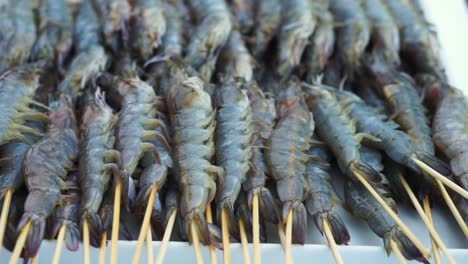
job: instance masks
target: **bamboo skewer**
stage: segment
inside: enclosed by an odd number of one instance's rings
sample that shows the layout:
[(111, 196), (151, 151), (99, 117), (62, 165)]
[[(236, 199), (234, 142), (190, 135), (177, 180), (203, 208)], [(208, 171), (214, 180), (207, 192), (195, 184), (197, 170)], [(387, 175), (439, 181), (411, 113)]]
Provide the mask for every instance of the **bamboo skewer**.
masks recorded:
[(195, 251), (197, 264), (202, 264), (204, 263), (202, 254), (200, 244), (197, 227), (196, 226), (194, 222), (192, 220), (191, 225), (191, 231), (192, 241)]
[(227, 216), (227, 213), (225, 208), (223, 208), (221, 212), (222, 230), (223, 253), (224, 260), (223, 258), (223, 260), (225, 264), (230, 264), (231, 262), (230, 249), (230, 243), (229, 224), (229, 220)]
[(170, 216), (168, 221), (164, 235), (161, 244), (158, 255), (155, 261), (155, 264), (162, 264), (167, 250), (168, 245), (177, 215), (177, 210), (174, 210)]
[(253, 242), (254, 260), (254, 264), (261, 264), (261, 255), (260, 240), (259, 211), (259, 202), (258, 193), (256, 193), (253, 198), (252, 203), (252, 211), (253, 216), (252, 220), (253, 222), (252, 226), (253, 228), (252, 232), (253, 236)]
[(25, 244), (27, 236), (28, 233), (32, 223), (30, 220), (21, 230), (17, 238), (17, 240), (12, 254), (10, 260), (9, 264), (14, 264), (18, 263), (19, 258), (22, 250)]
[(277, 226), (278, 234), (280, 241), (282, 247), (285, 252), (286, 249), (285, 245), (286, 241), (286, 237), (285, 232), (283, 228), (282, 223), (278, 223)]
[(336, 264), (344, 264), (343, 260), (339, 252), (335, 241), (333, 236), (328, 222), (326, 218), (324, 218), (323, 221), (323, 228), (324, 232), (329, 244), (329, 246), (334, 257)]
[(152, 241), (153, 243), (152, 235), (152, 231), (150, 227), (147, 232), (146, 238), (147, 254), (147, 262), (148, 264), (152, 264), (153, 262), (154, 257), (153, 250)]
[(426, 172), (435, 179), (440, 181), (445, 185), (466, 199), (468, 199), (468, 192), (458, 185), (445, 177), (423, 162), (419, 160), (416, 158), (412, 158), (412, 159), (422, 170)]
[(444, 186), (440, 181), (435, 181), (438, 185), (443, 198), (456, 220), (458, 224), (462, 230), (466, 238), (467, 237), (468, 239), (468, 228), (462, 217), (453, 202)]
[[(425, 213), (431, 224), (433, 225), (433, 222), (431, 210), (429, 202), (429, 196), (425, 196), (423, 200), (423, 205)], [(434, 257), (434, 263), (437, 264), (441, 264), (439, 249), (434, 239), (431, 240), (432, 249)]]
[(241, 218), (239, 221), (239, 226), (241, 242), (243, 253), (244, 264), (250, 264), (250, 256), (248, 246), (248, 242), (246, 233), (245, 226)]
[[(217, 259), (216, 250), (214, 246), (212, 245), (211, 244), (209, 248), (210, 250), (210, 263), (213, 264), (217, 264)], [(209, 223), (213, 223), (213, 218), (212, 214), (211, 205), (209, 204), (206, 209), (206, 214), (207, 222)]]
[(144, 217), (140, 231), (137, 244), (136, 246), (135, 253), (133, 260), (133, 264), (139, 264), (140, 262), (141, 257), (146, 236), (147, 236), (148, 230), (150, 227), (150, 220), (153, 209), (153, 207), (158, 188), (158, 186), (155, 186), (151, 191), (149, 196), (148, 203), (146, 208)]
[(372, 195), (380, 204), (396, 223), (402, 231), (408, 238), (418, 249), (422, 253), (424, 257), (429, 258), (431, 255), (430, 251), (424, 246), (401, 220), (395, 212), (391, 209), (374, 189), (367, 181), (364, 176), (363, 176), (357, 171), (352, 171), (356, 177), (366, 188)]
[(101, 244), (100, 242), (99, 260), (99, 264), (104, 264), (106, 263), (106, 259), (107, 241), (107, 233), (105, 230), (102, 235)]
[(390, 240), (390, 246), (393, 253), (394, 251), (394, 253), (398, 260), (400, 264), (406, 264), (407, 262), (403, 255), (396, 244), (393, 240)]
[(3, 246), (3, 241), (5, 233), (8, 216), (11, 202), (13, 193), (13, 189), (8, 189), (6, 192), (4, 197), (2, 209), (0, 217), (0, 247)]
[(115, 187), (114, 200), (113, 209), (114, 209), (112, 225), (111, 242), (111, 264), (115, 264), (117, 263), (118, 251), (117, 253), (118, 247), (119, 224), (120, 216), (121, 191), (122, 185), (120, 178), (117, 178)]
[(287, 217), (286, 224), (286, 228), (285, 247), (285, 263), (288, 264), (292, 264), (293, 262), (291, 249), (292, 245), (292, 220), (293, 222), (292, 210), (290, 210)]
[(56, 242), (56, 248), (53, 256), (52, 263), (55, 264), (59, 264), (60, 262), (60, 258), (63, 246), (63, 244), (67, 227), (67, 225), (63, 223), (59, 231)]
[(89, 227), (87, 222), (85, 218), (83, 222), (83, 242), (84, 256), (83, 263), (86, 264), (90, 264), (90, 238)]
[[(416, 210), (420, 216), (427, 228), (431, 236), (433, 242), (435, 242), (441, 249), (444, 254), (448, 259), (451, 264), (455, 263), (455, 261), (450, 255), (448, 252), (447, 248), (443, 242), (429, 219), (425, 213), (422, 207), (419, 203), (414, 193), (411, 189), (408, 183), (404, 177), (400, 174), (400, 179), (402, 184), (408, 195)], [(425, 199), (425, 201), (427, 197), (426, 195)]]
[(38, 264), (39, 263), (38, 259), (38, 255), (40, 254), (36, 254), (33, 258), (32, 256), (32, 264)]

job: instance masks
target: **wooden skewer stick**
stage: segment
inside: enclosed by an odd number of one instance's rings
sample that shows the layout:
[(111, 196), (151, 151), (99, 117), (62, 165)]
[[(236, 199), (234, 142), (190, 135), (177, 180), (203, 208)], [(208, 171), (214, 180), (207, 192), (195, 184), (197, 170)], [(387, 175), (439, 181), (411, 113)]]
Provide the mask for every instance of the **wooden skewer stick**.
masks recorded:
[(56, 242), (56, 248), (53, 257), (52, 262), (53, 264), (57, 264), (60, 262), (60, 258), (63, 246), (63, 244), (67, 227), (67, 225), (63, 223), (59, 231)]
[(338, 248), (335, 241), (330, 228), (327, 218), (324, 218), (323, 221), (323, 228), (324, 232), (329, 244), (329, 246), (331, 250), (334, 257), (335, 261), (336, 264), (344, 264), (343, 260), (338, 250)]
[[(411, 189), (408, 183), (404, 177), (400, 173), (400, 179), (403, 186), (415, 208), (418, 213), (426, 226), (431, 236), (433, 242), (434, 242), (440, 247), (442, 251), (447, 257), (450, 263), (454, 264), (455, 260), (449, 255), (447, 248), (443, 242), (429, 219), (425, 213), (422, 207), (418, 201), (414, 193)], [(427, 197), (426, 195), (425, 200)]]
[(223, 208), (221, 212), (222, 230), (223, 253), (224, 260), (224, 264), (230, 264), (231, 262), (230, 249), (230, 243), (229, 224), (229, 220), (227, 216), (227, 213), (225, 208)]
[(155, 264), (162, 264), (167, 250), (168, 245), (175, 222), (177, 213), (177, 210), (174, 210), (170, 216), (167, 224), (163, 238), (161, 244), (157, 258), (155, 261)]
[(39, 253), (36, 254), (36, 255), (32, 257), (32, 264), (38, 264), (39, 262), (38, 261), (38, 257)]
[(426, 172), (435, 179), (440, 181), (445, 185), (466, 199), (468, 199), (468, 192), (458, 185), (445, 177), (423, 162), (419, 160), (416, 158), (412, 158), (412, 159), (420, 168)]
[(284, 231), (282, 223), (278, 223), (277, 226), (278, 234), (280, 241), (282, 247), (285, 252), (286, 247), (285, 249), (286, 238), (285, 231)]
[(431, 254), (429, 250), (423, 245), (421, 241), (416, 238), (416, 237), (397, 215), (386, 203), (374, 189), (367, 181), (363, 175), (361, 175), (359, 171), (352, 171), (356, 177), (366, 188), (372, 195), (380, 204), (396, 223), (407, 237), (426, 258), (430, 258)]
[[(425, 213), (431, 224), (433, 225), (433, 222), (431, 210), (429, 202), (429, 196), (426, 195), (423, 200), (423, 205)], [(431, 240), (432, 249), (434, 257), (434, 264), (441, 264), (439, 249), (434, 239)]]
[(245, 226), (243, 222), (241, 218), (239, 221), (239, 223), (240, 235), (242, 248), (243, 252), (244, 264), (250, 264), (250, 255), (249, 253), (248, 242), (245, 227)]
[(19, 235), (18, 235), (16, 243), (12, 254), (10, 260), (9, 264), (17, 264), (22, 250), (25, 244), (27, 236), (28, 233), (32, 223), (30, 220), (20, 231)]
[(252, 226), (253, 228), (252, 233), (253, 231), (253, 242), (254, 260), (254, 264), (261, 264), (261, 255), (260, 240), (259, 209), (259, 202), (258, 193), (256, 193), (253, 198), (252, 203), (252, 211), (253, 216), (252, 220), (253, 222)]
[(122, 185), (120, 177), (119, 177), (116, 181), (114, 197), (114, 201), (113, 208), (114, 209), (113, 216), (112, 226), (111, 241), (111, 264), (117, 264), (118, 250), (119, 223), (120, 218), (120, 214), (121, 192)]
[(139, 264), (140, 262), (141, 257), (143, 249), (145, 239), (147, 235), (150, 224), (151, 215), (153, 210), (154, 203), (158, 188), (158, 186), (155, 186), (151, 191), (149, 196), (148, 203), (146, 208), (144, 217), (140, 231), (137, 244), (136, 246), (135, 253), (133, 260), (133, 264)]
[(459, 212), (449, 195), (445, 187), (440, 181), (435, 181), (438, 185), (443, 198), (456, 220), (465, 235), (465, 237), (468, 237), (468, 228), (462, 217)]
[(8, 216), (11, 202), (13, 193), (13, 189), (8, 189), (5, 194), (4, 197), (2, 209), (0, 217), (0, 248), (3, 244), (3, 241), (5, 233)]
[(90, 236), (89, 227), (86, 219), (84, 219), (83, 224), (83, 258), (83, 263), (86, 264), (90, 264)]
[(106, 263), (106, 259), (107, 241), (107, 233), (105, 230), (102, 235), (102, 237), (100, 245), (99, 260), (99, 264), (104, 264)]
[(288, 264), (292, 264), (293, 262), (291, 249), (292, 245), (292, 223), (293, 221), (292, 210), (290, 210), (287, 216), (286, 224), (286, 228), (285, 247), (285, 263)]
[[(210, 263), (213, 264), (217, 264), (217, 259), (216, 248), (212, 245), (210, 245)], [(206, 209), (206, 214), (207, 222), (209, 223), (213, 223), (213, 219), (211, 205), (209, 204)]]
[(150, 227), (147, 232), (146, 238), (147, 256), (147, 262), (148, 264), (152, 264), (153, 262), (154, 257), (153, 250), (152, 241), (153, 243), (152, 235), (152, 231)]
[(406, 264), (407, 262), (400, 250), (396, 244), (393, 240), (390, 240), (390, 246), (392, 251), (396, 256), (400, 264)]
[(197, 264), (204, 264), (203, 258), (201, 250), (199, 238), (198, 234), (198, 230), (194, 222), (192, 220), (191, 227), (191, 231), (192, 241), (195, 251), (196, 256)]

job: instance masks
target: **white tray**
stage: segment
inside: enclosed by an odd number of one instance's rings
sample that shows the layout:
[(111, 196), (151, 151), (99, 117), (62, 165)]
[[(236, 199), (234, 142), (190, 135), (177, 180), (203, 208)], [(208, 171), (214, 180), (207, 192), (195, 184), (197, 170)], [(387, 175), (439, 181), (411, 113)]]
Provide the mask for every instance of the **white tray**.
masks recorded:
[[(464, 0), (437, 1), (433, 0), (421, 0), (425, 8), (427, 17), (434, 25), (438, 33), (442, 49), (441, 55), (446, 67), (451, 84), (468, 93), (468, 11)], [(345, 262), (349, 264), (383, 264), (398, 263), (394, 255), (388, 256), (383, 247), (383, 241), (371, 231), (366, 223), (351, 215), (344, 210), (340, 210), (341, 216), (348, 227), (351, 235), (350, 246), (339, 246), (339, 250)], [(458, 263), (468, 263), (468, 241), (463, 235), (449, 211), (434, 207), (433, 215), (436, 228), (442, 239), (448, 248), (450, 253)], [(293, 246), (292, 252), (295, 263), (335, 263), (325, 239), (318, 232), (313, 222), (309, 219), (307, 240), (305, 246)], [(399, 214), (403, 221), (407, 224), (417, 237), (421, 239), (426, 247), (430, 248), (430, 239), (428, 233), (416, 212), (413, 208), (406, 208), (399, 205)], [(195, 256), (193, 248), (184, 242), (171, 242), (168, 248), (165, 263), (195, 263)], [(280, 244), (262, 244), (262, 263), (284, 263), (284, 254)], [(123, 241), (119, 242), (119, 263), (131, 263), (136, 242)], [(44, 241), (39, 252), (39, 263), (50, 263), (56, 244), (52, 241)], [(61, 258), (61, 263), (74, 264), (83, 263), (82, 249), (77, 252), (70, 252), (64, 248)], [(231, 249), (232, 263), (243, 263), (243, 256), (240, 244), (232, 244)], [(0, 248), (0, 263), (4, 263), (10, 258), (10, 252)], [(98, 263), (98, 249), (92, 248), (91, 253), (92, 263)], [(203, 247), (205, 263), (209, 263), (209, 252), (207, 248)], [(153, 242), (154, 255), (158, 253), (160, 242)], [(217, 250), (218, 263), (222, 263), (222, 251)], [(142, 256), (141, 263), (147, 263), (146, 256), (146, 250)], [(110, 243), (107, 249), (107, 263), (109, 263)], [(449, 263), (442, 254), (442, 263)], [(251, 261), (253, 254), (252, 247), (250, 244), (250, 251)], [(429, 261), (433, 264), (433, 258)]]

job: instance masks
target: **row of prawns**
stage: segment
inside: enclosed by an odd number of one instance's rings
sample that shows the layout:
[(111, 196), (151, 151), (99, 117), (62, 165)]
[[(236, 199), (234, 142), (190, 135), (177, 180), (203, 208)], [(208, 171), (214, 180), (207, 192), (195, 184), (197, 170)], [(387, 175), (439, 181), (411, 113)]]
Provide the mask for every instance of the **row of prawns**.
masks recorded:
[[(405, 187), (416, 190), (419, 199), (437, 202), (441, 196), (447, 202), (463, 231), (467, 232), (466, 96), (449, 86), (437, 55), (437, 41), (425, 19), (418, 1), (381, 1), (381, 0), (210, 1), (95, 0), (68, 3), (66, 0), (42, 0), (38, 7), (28, 1), (0, 4), (0, 13), (14, 33), (9, 35), (0, 30), (10, 40), (0, 44), (12, 52), (0, 53), (0, 108), (5, 114), (0, 121), (0, 192), (4, 202), (0, 220), (0, 241), (13, 250), (16, 241), (24, 238), (23, 258), (36, 256), (43, 238), (65, 235), (68, 249), (77, 250), (81, 235), (86, 256), (87, 244), (102, 248), (112, 233), (112, 263), (117, 263), (117, 239), (139, 240), (140, 243), (154, 232), (161, 237), (176, 212), (180, 229), (179, 238), (229, 250), (230, 237), (242, 240), (244, 230), (253, 230), (253, 241), (258, 220), (254, 208), (259, 207), (261, 239), (269, 240), (266, 223), (279, 224), (280, 238), (286, 223), (286, 241), (284, 242), (287, 259), (290, 257), (290, 242), (303, 244), (306, 240), (307, 214), (310, 214), (321, 233), (326, 234), (330, 244), (348, 244), (350, 233), (335, 207), (342, 203), (332, 184), (334, 163), (345, 177), (344, 205), (354, 215), (366, 221), (374, 232), (383, 239), (387, 252), (401, 252), (407, 258), (426, 262), (430, 254), (396, 214), (396, 202), (413, 198)], [(424, 101), (434, 115), (432, 130), (417, 89), (425, 93)], [(450, 167), (435, 156), (435, 144), (450, 160)], [(440, 249), (445, 247), (435, 231), (430, 232)], [(216, 225), (210, 217), (212, 208), (216, 208)], [(316, 74), (324, 73), (323, 82), (316, 81)], [(445, 184), (455, 191), (444, 195)], [(17, 243), (16, 253), (21, 253), (22, 243)], [(133, 262), (139, 263), (138, 248)], [(314, 84), (301, 83), (301, 77)]]

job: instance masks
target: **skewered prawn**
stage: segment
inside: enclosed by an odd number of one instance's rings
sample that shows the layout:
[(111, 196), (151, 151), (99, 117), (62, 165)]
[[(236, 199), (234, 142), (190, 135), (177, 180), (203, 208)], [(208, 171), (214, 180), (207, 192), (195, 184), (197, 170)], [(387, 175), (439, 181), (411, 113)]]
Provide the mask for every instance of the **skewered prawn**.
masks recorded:
[(301, 96), (298, 82), (290, 82), (287, 87), (279, 96), (277, 103), (278, 121), (268, 141), (266, 152), (267, 162), (271, 172), (271, 176), (276, 180), (277, 186), (277, 191), (282, 204), (282, 215), (284, 222), (291, 211), (293, 219), (292, 226), (293, 231), (292, 240), (293, 243), (303, 244), (305, 240), (305, 236), (307, 228), (307, 213), (303, 203), (309, 192), (310, 187), (306, 179), (306, 164), (308, 157), (305, 152), (309, 149), (312, 136), (314, 129), (314, 120)]
[[(408, 260), (416, 260), (425, 263), (429, 263), (427, 259), (422, 254), (403, 233), (390, 217), (364, 187), (348, 180), (345, 184), (345, 199), (346, 203), (353, 214), (367, 222), (370, 227), (379, 237), (383, 238), (384, 245), (388, 255), (392, 252), (391, 244), (393, 241)], [(379, 189), (379, 191), (385, 199), (386, 203), (396, 212), (396, 205), (394, 200), (390, 197), (385, 189)]]
[(30, 148), (24, 161), (25, 181), (29, 191), (25, 204), (25, 210), (18, 225), (19, 230), (32, 220), (32, 225), (29, 231), (24, 251), (25, 257), (31, 257), (36, 255), (44, 235), (46, 222), (46, 218), (51, 215), (61, 196), (61, 190), (66, 188), (65, 182), (68, 171), (73, 168), (78, 155), (78, 138), (75, 118), (71, 106), (70, 99), (66, 96), (62, 95), (59, 100), (50, 104), (51, 111), (49, 115), (49, 125), (46, 135)]

